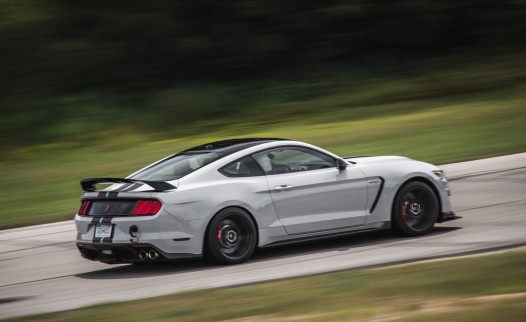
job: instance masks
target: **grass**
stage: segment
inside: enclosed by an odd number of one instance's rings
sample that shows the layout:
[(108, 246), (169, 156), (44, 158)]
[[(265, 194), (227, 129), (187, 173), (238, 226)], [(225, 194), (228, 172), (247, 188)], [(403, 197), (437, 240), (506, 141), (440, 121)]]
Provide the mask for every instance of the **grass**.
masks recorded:
[(352, 270), (314, 276), (229, 288), (190, 292), (136, 301), (100, 305), (68, 311), (13, 319), (8, 321), (175, 321), (380, 321), (523, 321), (526, 311), (526, 251), (525, 248), (494, 254), (376, 269)]
[[(220, 117), (189, 125), (178, 130), (187, 134), (173, 136), (168, 132), (156, 131), (142, 132), (133, 127), (119, 126), (86, 134), (86, 141), (64, 140), (53, 144), (25, 147), (11, 150), (0, 158), (0, 204), (0, 229), (72, 218), (78, 208), (81, 191), (78, 180), (89, 177), (123, 177), (148, 164), (184, 148), (211, 141), (235, 137), (281, 137), (304, 141), (318, 145), (342, 156), (359, 155), (402, 155), (438, 164), (522, 152), (526, 150), (526, 61), (515, 58), (493, 63), (488, 62), (476, 66), (468, 64), (462, 69), (445, 69), (440, 72), (369, 80), (361, 85), (345, 86), (344, 78), (335, 78), (332, 82), (339, 85), (331, 87), (328, 79), (319, 84), (278, 84), (261, 88), (260, 100), (252, 103), (258, 105), (258, 115), (250, 114), (225, 119)], [(295, 87), (302, 94), (294, 97)], [(288, 95), (272, 94), (281, 90)], [(91, 140), (96, 133), (100, 140)]]

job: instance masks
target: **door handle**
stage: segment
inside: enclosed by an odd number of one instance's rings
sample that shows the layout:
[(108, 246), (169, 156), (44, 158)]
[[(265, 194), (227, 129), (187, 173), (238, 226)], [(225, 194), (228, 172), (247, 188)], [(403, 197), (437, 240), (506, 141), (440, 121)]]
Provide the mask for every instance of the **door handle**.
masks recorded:
[(295, 186), (289, 185), (279, 185), (281, 186), (277, 186), (273, 189), (276, 191), (283, 191), (292, 189)]

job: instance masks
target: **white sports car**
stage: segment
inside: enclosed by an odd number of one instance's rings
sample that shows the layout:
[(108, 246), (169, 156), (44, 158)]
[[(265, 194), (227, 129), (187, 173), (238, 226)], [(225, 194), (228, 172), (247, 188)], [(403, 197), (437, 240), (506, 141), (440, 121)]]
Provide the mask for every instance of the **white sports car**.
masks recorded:
[[(170, 156), (144, 168), (125, 178), (94, 178), (81, 180), (83, 192), (81, 206), (75, 218), (77, 230), (77, 245), (83, 257), (107, 263), (128, 263), (176, 259), (203, 255), (217, 263), (234, 264), (248, 259), (257, 247), (265, 247), (366, 231), (391, 228), (407, 237), (427, 234), (436, 223), (459, 218), (454, 214), (449, 199), (450, 191), (445, 173), (434, 165), (398, 156), (343, 158), (310, 144), (282, 139), (250, 139), (227, 140), (201, 145)], [(105, 189), (97, 190), (97, 184), (112, 184)]]

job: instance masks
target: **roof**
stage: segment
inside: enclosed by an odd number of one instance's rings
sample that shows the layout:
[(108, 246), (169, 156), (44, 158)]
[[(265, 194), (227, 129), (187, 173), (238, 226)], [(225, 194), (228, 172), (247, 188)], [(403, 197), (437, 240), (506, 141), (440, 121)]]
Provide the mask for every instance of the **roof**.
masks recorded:
[(241, 138), (237, 139), (232, 139), (212, 142), (197, 146), (191, 148), (183, 151), (180, 153), (199, 151), (219, 151), (226, 154), (230, 154), (253, 146), (269, 142), (286, 140), (287, 139), (273, 138)]

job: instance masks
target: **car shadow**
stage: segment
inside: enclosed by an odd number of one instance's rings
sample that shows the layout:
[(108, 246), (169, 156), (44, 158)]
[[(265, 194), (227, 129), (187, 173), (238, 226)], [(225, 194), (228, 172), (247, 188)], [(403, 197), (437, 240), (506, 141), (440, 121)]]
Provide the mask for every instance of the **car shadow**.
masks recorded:
[(435, 227), (433, 230), (424, 236), (416, 237), (401, 237), (395, 234), (390, 230), (384, 230), (373, 232), (367, 232), (319, 240), (281, 246), (258, 249), (253, 257), (250, 261), (262, 261), (270, 259), (275, 259), (283, 257), (289, 257), (312, 254), (333, 251), (346, 251), (352, 248), (362, 247), (386, 244), (404, 240), (415, 240), (443, 234), (463, 228), (461, 227)]
[(84, 279), (120, 279), (141, 278), (151, 276), (157, 276), (179, 274), (192, 271), (203, 271), (216, 269), (217, 267), (210, 264), (208, 262), (201, 259), (190, 259), (188, 260), (164, 261), (139, 263), (139, 264), (118, 265), (100, 270), (77, 274), (74, 276)]
[[(255, 263), (276, 259), (299, 256), (334, 251), (346, 251), (352, 248), (371, 246), (386, 244), (404, 240), (415, 240), (448, 233), (463, 228), (461, 227), (435, 227), (431, 232), (424, 236), (420, 237), (398, 237), (389, 230), (354, 234), (350, 235), (319, 240), (259, 249), (255, 252), (251, 259), (244, 263), (236, 266), (249, 265)], [(190, 259), (188, 260), (178, 260), (170, 262), (147, 262), (143, 264), (133, 265), (122, 265), (74, 275), (79, 278), (100, 280), (109, 279), (119, 279), (142, 278), (152, 276), (172, 275), (200, 271), (215, 270), (224, 268), (226, 266), (216, 266), (202, 259)]]

